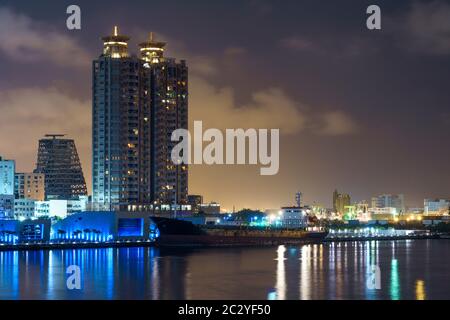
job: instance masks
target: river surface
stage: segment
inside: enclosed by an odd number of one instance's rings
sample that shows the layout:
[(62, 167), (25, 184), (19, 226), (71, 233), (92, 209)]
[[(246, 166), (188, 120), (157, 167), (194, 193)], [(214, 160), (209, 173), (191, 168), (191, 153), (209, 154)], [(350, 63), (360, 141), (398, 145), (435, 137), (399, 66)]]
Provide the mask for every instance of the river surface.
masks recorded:
[(450, 299), (450, 240), (404, 240), (399, 241), (342, 242), (299, 246), (286, 246), (259, 248), (224, 248), (188, 249), (127, 248), (0, 252), (0, 299), (295, 299)]

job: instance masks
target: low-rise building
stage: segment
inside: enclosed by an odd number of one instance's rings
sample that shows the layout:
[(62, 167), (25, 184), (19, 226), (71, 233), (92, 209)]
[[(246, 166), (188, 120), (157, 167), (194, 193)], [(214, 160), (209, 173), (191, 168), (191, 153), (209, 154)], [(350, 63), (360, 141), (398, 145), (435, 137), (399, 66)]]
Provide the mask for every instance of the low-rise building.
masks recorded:
[(219, 214), (221, 213), (220, 204), (215, 202), (210, 202), (212, 203), (201, 204), (197, 207), (199, 208), (199, 212), (198, 213), (209, 215)]
[(142, 241), (153, 240), (157, 237), (158, 230), (146, 212), (140, 212), (98, 211), (96, 212), (83, 212), (73, 214), (57, 222), (52, 226), (51, 237), (52, 241), (93, 241), (97, 242), (112, 241)]
[(19, 199), (15, 199), (14, 202), (14, 218), (17, 219), (26, 219), (34, 217), (35, 209), (35, 200), (31, 199), (23, 198)]
[(35, 217), (54, 217), (65, 218), (75, 213), (80, 212), (86, 211), (88, 203), (88, 196), (80, 196), (78, 200), (58, 200), (36, 201), (35, 204)]
[(0, 243), (7, 244), (27, 243), (44, 242), (48, 242), (50, 239), (50, 235), (51, 223), (50, 219), (27, 219), (22, 221), (9, 219), (11, 220), (0, 220)]
[(14, 216), (14, 195), (1, 195), (0, 193), (0, 218), (5, 219), (12, 219)]

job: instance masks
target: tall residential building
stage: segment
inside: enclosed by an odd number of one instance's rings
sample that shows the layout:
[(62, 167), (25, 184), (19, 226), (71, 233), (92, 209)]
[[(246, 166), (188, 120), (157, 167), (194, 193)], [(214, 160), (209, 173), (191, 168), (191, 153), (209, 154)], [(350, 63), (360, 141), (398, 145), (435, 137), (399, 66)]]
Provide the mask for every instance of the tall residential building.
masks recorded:
[(403, 194), (384, 194), (378, 196), (372, 197), (372, 208), (395, 208), (397, 213), (401, 213), (405, 212), (404, 198)]
[(14, 189), (15, 199), (27, 199), (39, 201), (45, 201), (45, 175), (42, 173), (15, 173), (15, 187)]
[(174, 165), (171, 160), (171, 151), (175, 143), (171, 141), (171, 134), (176, 129), (183, 128), (187, 129), (187, 67), (185, 61), (177, 62), (173, 59), (164, 57), (164, 43), (155, 41), (152, 36), (145, 42), (140, 44), (141, 57), (130, 56), (128, 49), (129, 37), (119, 34), (116, 26), (112, 35), (104, 37), (103, 52), (93, 63), (93, 110), (92, 114), (93, 126), (93, 208), (104, 210), (118, 209), (125, 210), (141, 210), (160, 205), (187, 203), (187, 165)]
[(15, 161), (13, 160), (9, 160), (3, 159), (0, 155), (0, 195), (14, 195), (14, 188), (15, 168)]
[(349, 194), (341, 194), (336, 189), (333, 193), (333, 208), (334, 212), (336, 212), (342, 214), (345, 212), (345, 207), (350, 206), (351, 199)]
[(15, 164), (15, 160), (9, 160), (3, 159), (0, 155), (0, 218), (12, 218), (14, 214), (14, 184)]
[(46, 135), (44, 139), (39, 140), (37, 163), (34, 173), (44, 174), (45, 178), (45, 199), (57, 199), (66, 200), (77, 199), (78, 197), (87, 195), (87, 189), (81, 165), (75, 144), (74, 139), (65, 139), (63, 135)]

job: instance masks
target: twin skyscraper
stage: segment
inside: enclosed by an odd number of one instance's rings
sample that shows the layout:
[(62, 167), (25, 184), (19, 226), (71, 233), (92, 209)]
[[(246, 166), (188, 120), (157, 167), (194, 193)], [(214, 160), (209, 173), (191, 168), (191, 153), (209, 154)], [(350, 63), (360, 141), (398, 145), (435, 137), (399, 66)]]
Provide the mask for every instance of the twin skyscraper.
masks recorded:
[(92, 111), (93, 177), (93, 188), (92, 203), (95, 210), (141, 210), (158, 209), (186, 203), (188, 192), (188, 166), (183, 164), (174, 164), (171, 159), (171, 151), (177, 142), (171, 142), (172, 132), (177, 129), (188, 129), (188, 68), (184, 60), (178, 61), (164, 56), (165, 42), (155, 41), (152, 32), (147, 40), (139, 45), (140, 56), (131, 55), (128, 50), (129, 37), (119, 34), (118, 28), (114, 27), (113, 34), (102, 38), (104, 43), (103, 52), (93, 63), (93, 107)]

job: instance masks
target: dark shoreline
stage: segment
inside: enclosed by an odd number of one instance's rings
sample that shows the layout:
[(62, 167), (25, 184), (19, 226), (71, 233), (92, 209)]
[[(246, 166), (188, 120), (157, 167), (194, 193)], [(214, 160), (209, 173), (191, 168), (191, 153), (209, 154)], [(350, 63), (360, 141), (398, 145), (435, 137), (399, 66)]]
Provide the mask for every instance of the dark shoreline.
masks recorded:
[(322, 243), (343, 242), (352, 242), (356, 241), (360, 242), (367, 241), (390, 241), (440, 239), (445, 240), (447, 238), (442, 238), (438, 235), (431, 236), (415, 236), (393, 237), (337, 238), (331, 239), (327, 238), (323, 239), (311, 239), (293, 242), (289, 241), (282, 242), (280, 241), (269, 241), (262, 243), (212, 243), (208, 244), (188, 243), (179, 244), (169, 243), (147, 242), (119, 242), (97, 243), (65, 243), (43, 244), (32, 244), (0, 245), (0, 252), (11, 251), (28, 251), (51, 250), (67, 250), (84, 249), (107, 248), (155, 247), (160, 248), (172, 248), (176, 249), (191, 248), (221, 248), (266, 247), (282, 245), (301, 245)]

